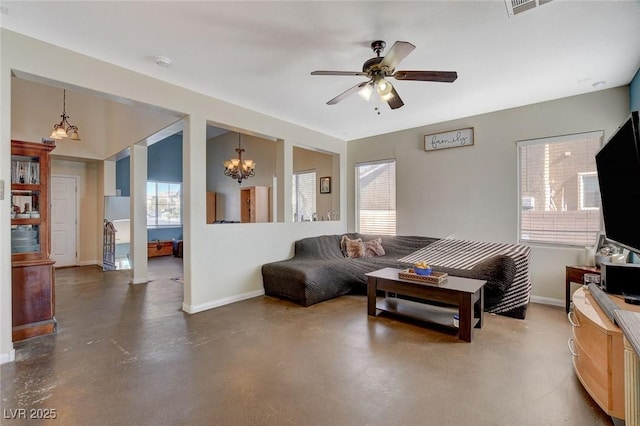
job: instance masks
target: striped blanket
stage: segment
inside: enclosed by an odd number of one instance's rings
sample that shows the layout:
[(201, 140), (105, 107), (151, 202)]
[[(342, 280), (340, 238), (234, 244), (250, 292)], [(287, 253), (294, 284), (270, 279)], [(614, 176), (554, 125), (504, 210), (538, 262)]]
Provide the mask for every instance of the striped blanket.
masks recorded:
[(477, 265), (498, 255), (504, 255), (512, 259), (514, 263), (513, 268), (515, 268), (513, 281), (506, 291), (498, 304), (489, 308), (487, 312), (500, 313), (526, 308), (529, 302), (532, 285), (529, 276), (529, 270), (530, 248), (523, 245), (483, 242), (449, 239), (445, 238), (437, 241), (409, 255), (398, 259), (399, 263), (412, 264), (421, 261), (425, 261), (432, 266), (446, 268), (466, 270), (471, 270)]

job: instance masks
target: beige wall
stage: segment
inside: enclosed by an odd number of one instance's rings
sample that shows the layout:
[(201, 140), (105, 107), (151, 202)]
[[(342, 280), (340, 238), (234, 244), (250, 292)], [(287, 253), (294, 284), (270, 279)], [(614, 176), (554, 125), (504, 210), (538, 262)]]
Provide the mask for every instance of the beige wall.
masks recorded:
[[(79, 127), (80, 141), (66, 139), (56, 140), (55, 156), (62, 157), (101, 160), (108, 158), (126, 148), (146, 138), (180, 119), (177, 115), (172, 115), (163, 110), (146, 108), (132, 103), (125, 104), (111, 101), (104, 95), (88, 90), (76, 87), (66, 91), (66, 110), (70, 123)], [(63, 106), (63, 89), (38, 82), (13, 77), (11, 81), (12, 86), (11, 95), (11, 137), (14, 139), (39, 142), (43, 137), (49, 137), (54, 124), (60, 123)]]
[(263, 186), (273, 189), (274, 178), (277, 174), (278, 155), (277, 142), (254, 136), (242, 134), (241, 139), (241, 145), (244, 150), (243, 159), (250, 159), (256, 162), (255, 176), (247, 179), (240, 185), (229, 177), (224, 175), (224, 161), (237, 157), (236, 149), (238, 145), (238, 132), (228, 132), (221, 135), (208, 139), (206, 152), (207, 160), (206, 165), (207, 191), (216, 192), (217, 203), (216, 208), (216, 220), (240, 221), (240, 188), (252, 186)]
[[(348, 228), (354, 230), (354, 165), (359, 162), (395, 158), (397, 163), (397, 233), (442, 237), (453, 235), (462, 239), (516, 243), (517, 239), (517, 216), (519, 205), (517, 198), (517, 172), (516, 141), (597, 130), (604, 130), (605, 141), (624, 120), (629, 112), (628, 87), (614, 89), (491, 113), (349, 142), (348, 147)], [(581, 262), (584, 249), (535, 247), (532, 248), (531, 273), (534, 295), (544, 298), (564, 299), (564, 266)], [(424, 135), (468, 127), (474, 127), (475, 146), (424, 152)]]
[[(35, 142), (39, 142), (44, 137), (49, 137), (55, 123), (60, 123), (63, 106), (63, 89), (16, 78), (12, 78), (11, 105), (12, 114), (11, 127), (11, 137), (15, 139)], [(55, 154), (59, 156), (66, 156), (93, 159), (103, 159), (106, 133), (105, 121), (106, 113), (106, 101), (99, 99), (76, 90), (67, 90), (66, 109), (70, 123), (79, 127), (80, 142), (67, 139), (57, 140)]]
[[(336, 191), (339, 190), (339, 174), (333, 172), (333, 167), (334, 155), (331, 155), (316, 151), (298, 147), (293, 147), (293, 172), (295, 172), (315, 170), (317, 179), (316, 192), (316, 211), (318, 216), (318, 220), (322, 220), (327, 214), (327, 212), (339, 211), (339, 198), (334, 198)], [(329, 177), (332, 179), (331, 184), (331, 193), (327, 194), (321, 194), (319, 182), (321, 177)]]

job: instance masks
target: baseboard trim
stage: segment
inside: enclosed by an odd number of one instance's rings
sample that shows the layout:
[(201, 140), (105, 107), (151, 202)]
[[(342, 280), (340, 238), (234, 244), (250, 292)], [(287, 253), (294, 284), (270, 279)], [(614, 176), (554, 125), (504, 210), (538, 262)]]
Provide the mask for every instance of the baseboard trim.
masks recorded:
[(188, 305), (183, 303), (182, 310), (190, 314), (193, 314), (207, 310), (219, 307), (252, 298), (264, 295), (264, 289), (260, 289), (262, 290), (258, 290), (237, 295), (221, 299), (216, 300), (202, 304), (196, 305)]
[(12, 349), (11, 351), (3, 353), (0, 353), (0, 365), (5, 363), (12, 362), (15, 360), (15, 349)]
[(534, 303), (549, 305), (561, 307), (565, 307), (565, 301), (561, 299), (550, 298), (546, 297), (532, 295), (531, 298), (531, 302)]
[(88, 261), (84, 261), (78, 262), (77, 266), (90, 266), (95, 265), (102, 266), (101, 263), (96, 260), (86, 260)]

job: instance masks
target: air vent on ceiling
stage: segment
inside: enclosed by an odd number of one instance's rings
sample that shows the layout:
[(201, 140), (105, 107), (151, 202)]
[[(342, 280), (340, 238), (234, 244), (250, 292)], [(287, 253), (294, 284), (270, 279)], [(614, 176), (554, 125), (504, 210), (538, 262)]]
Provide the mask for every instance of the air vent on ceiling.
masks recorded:
[(505, 0), (505, 2), (509, 16), (514, 16), (512, 15), (518, 14), (550, 2), (551, 0)]

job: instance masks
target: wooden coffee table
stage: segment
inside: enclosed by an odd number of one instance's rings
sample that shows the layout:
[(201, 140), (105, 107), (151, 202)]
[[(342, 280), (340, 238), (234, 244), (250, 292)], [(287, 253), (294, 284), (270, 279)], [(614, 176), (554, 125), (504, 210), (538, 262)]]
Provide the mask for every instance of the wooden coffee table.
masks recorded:
[[(390, 268), (385, 268), (366, 274), (368, 281), (368, 315), (377, 316), (377, 310), (384, 311), (418, 320), (437, 324), (447, 327), (453, 327), (453, 315), (458, 312), (459, 318), (458, 338), (471, 343), (474, 328), (481, 328), (483, 324), (484, 302), (484, 286), (487, 281), (450, 276), (441, 284), (428, 284), (406, 280), (398, 277), (400, 269)], [(457, 309), (430, 305), (426, 303), (420, 303), (388, 296), (388, 293), (408, 296), (426, 301), (432, 301), (457, 306)], [(377, 301), (377, 290), (384, 291), (387, 295), (382, 301)]]

